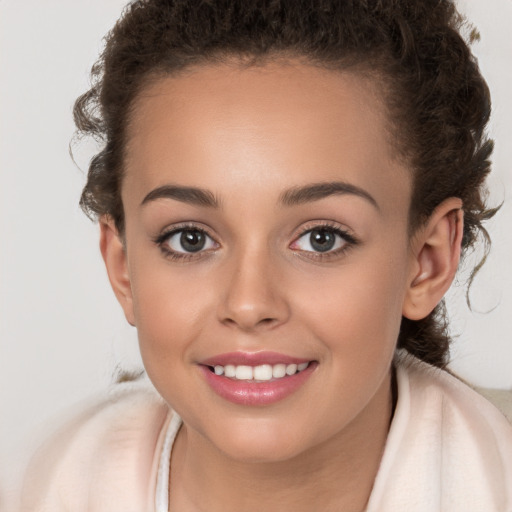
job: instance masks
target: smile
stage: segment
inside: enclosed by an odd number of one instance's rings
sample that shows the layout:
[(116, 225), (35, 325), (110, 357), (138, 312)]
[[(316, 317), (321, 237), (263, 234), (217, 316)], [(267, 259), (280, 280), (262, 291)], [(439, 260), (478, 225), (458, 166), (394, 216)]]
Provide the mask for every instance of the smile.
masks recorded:
[(294, 375), (308, 368), (309, 362), (305, 362), (298, 364), (293, 363), (287, 364), (282, 363), (273, 365), (269, 364), (264, 364), (256, 366), (240, 365), (229, 365), (224, 366), (220, 365), (210, 366), (210, 370), (219, 376), (224, 376), (232, 379), (257, 382), (265, 382)]
[(306, 383), (313, 374), (318, 365), (318, 361), (297, 358), (271, 352), (250, 353), (238, 352), (220, 355), (201, 362), (198, 366), (207, 384), (215, 394), (232, 403), (247, 406), (265, 406), (281, 401), (299, 391)]

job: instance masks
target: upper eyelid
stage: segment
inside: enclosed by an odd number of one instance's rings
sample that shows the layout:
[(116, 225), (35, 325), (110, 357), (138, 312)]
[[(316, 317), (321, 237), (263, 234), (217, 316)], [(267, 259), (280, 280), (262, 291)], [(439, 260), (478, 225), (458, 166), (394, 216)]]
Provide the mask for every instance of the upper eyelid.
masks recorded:
[[(347, 233), (341, 230), (328, 228), (336, 235), (342, 239), (346, 245), (352, 245), (358, 242)], [(300, 240), (315, 230), (315, 228), (306, 231), (294, 239), (291, 245), (296, 244)]]
[(212, 235), (210, 230), (206, 227), (200, 224), (193, 223), (189, 223), (185, 222), (185, 223), (175, 225), (164, 228), (154, 237), (155, 242), (160, 243), (171, 236), (181, 231), (192, 230), (196, 230), (202, 232), (208, 236), (218, 244), (216, 237)]
[[(212, 248), (198, 250), (197, 252), (178, 251), (170, 247), (170, 245), (166, 243), (170, 238), (183, 231), (199, 231), (205, 234), (216, 246), (220, 246), (219, 242), (212, 236), (207, 229), (198, 226), (192, 223), (183, 223), (185, 224), (171, 226), (164, 228), (162, 232), (155, 237), (153, 237), (153, 241), (166, 258), (169, 258), (178, 261), (186, 261), (200, 258), (212, 251)], [(216, 250), (218, 247), (214, 247)]]
[[(359, 242), (359, 238), (354, 235), (352, 230), (346, 226), (335, 221), (317, 220), (311, 220), (301, 224), (301, 226), (295, 229), (291, 237), (291, 244), (308, 233), (316, 229), (330, 229), (344, 238), (347, 242), (355, 244)], [(156, 243), (160, 244), (173, 235), (181, 231), (188, 230), (197, 230), (204, 233), (213, 240), (216, 244), (220, 244), (217, 237), (211, 233), (210, 228), (200, 223), (184, 221), (185, 222), (170, 226), (163, 229), (153, 238)]]
[(351, 229), (346, 226), (334, 221), (311, 221), (303, 223), (301, 227), (295, 230), (295, 233), (292, 238), (292, 241), (294, 241), (308, 233), (317, 229), (330, 229), (336, 232), (347, 239), (349, 241), (355, 243), (359, 241), (358, 239)]
[[(348, 228), (346, 229), (338, 225), (332, 225), (331, 223), (319, 222), (318, 224), (305, 228), (294, 237), (289, 247), (298, 257), (305, 258), (309, 261), (326, 262), (335, 260), (345, 254), (352, 250), (360, 244), (360, 239), (354, 235), (352, 231)], [(336, 249), (323, 252), (310, 251), (291, 247), (294, 244), (303, 237), (316, 229), (330, 229), (345, 241), (342, 246)]]

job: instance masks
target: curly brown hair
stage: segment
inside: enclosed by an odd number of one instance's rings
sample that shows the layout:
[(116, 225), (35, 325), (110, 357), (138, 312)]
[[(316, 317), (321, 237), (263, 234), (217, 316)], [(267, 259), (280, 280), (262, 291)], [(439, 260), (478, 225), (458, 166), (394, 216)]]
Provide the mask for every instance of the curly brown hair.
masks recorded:
[[(479, 71), (477, 63), (461, 33), (466, 21), (457, 11), (452, 1), (443, 0), (135, 0), (128, 5), (119, 21), (106, 37), (105, 49), (92, 70), (92, 87), (75, 102), (74, 115), (78, 134), (92, 136), (102, 142), (102, 149), (91, 161), (80, 204), (89, 217), (111, 216), (120, 234), (124, 234), (124, 215), (120, 192), (126, 129), (134, 101), (141, 89), (156, 77), (176, 73), (192, 65), (225, 62), (234, 58), (247, 65), (255, 65), (279, 58), (298, 58), (308, 63), (337, 70), (352, 68), (379, 80), (393, 126), (393, 138), (398, 154), (405, 158), (414, 176), (409, 223), (412, 234), (445, 198), (454, 197), (462, 198), (464, 215), (463, 255), (482, 235), (488, 246), (489, 237), (482, 223), (497, 211), (486, 207), (484, 181), (490, 169), (489, 158), (493, 145), (484, 132), (490, 113), (489, 90)], [(403, 318), (397, 345), (428, 363), (442, 367), (447, 363), (450, 342), (444, 304), (440, 303), (429, 316), (417, 322)]]

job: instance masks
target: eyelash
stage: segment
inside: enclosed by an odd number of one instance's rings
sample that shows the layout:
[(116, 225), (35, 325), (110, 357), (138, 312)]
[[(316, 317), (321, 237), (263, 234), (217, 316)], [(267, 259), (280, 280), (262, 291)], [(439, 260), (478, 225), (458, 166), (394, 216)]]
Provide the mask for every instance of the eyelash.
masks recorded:
[[(291, 249), (294, 251), (301, 254), (301, 256), (319, 261), (323, 261), (343, 255), (349, 250), (359, 244), (358, 240), (346, 230), (342, 229), (338, 225), (328, 222), (321, 222), (316, 224), (310, 224), (302, 230), (295, 236), (291, 246), (307, 234), (317, 230), (324, 230), (334, 234), (343, 239), (344, 243), (339, 249), (323, 252), (307, 251), (299, 249)], [(212, 251), (211, 249), (201, 250), (195, 252), (180, 252), (170, 249), (166, 243), (172, 236), (184, 231), (192, 231), (200, 233), (206, 236), (218, 246), (218, 242), (205, 229), (193, 224), (182, 224), (184, 225), (175, 226), (163, 232), (154, 239), (154, 243), (158, 246), (166, 258), (175, 261), (186, 261), (203, 257)]]
[(183, 224), (172, 228), (165, 231), (154, 239), (154, 243), (158, 246), (166, 258), (175, 261), (186, 261), (203, 257), (212, 251), (208, 249), (204, 250), (200, 250), (197, 252), (180, 252), (170, 249), (165, 242), (169, 240), (173, 236), (181, 232), (188, 231), (198, 232), (204, 235), (214, 242), (218, 247), (218, 243), (205, 229), (193, 224)]
[(324, 261), (341, 256), (345, 254), (360, 243), (359, 240), (348, 231), (331, 222), (320, 222), (315, 224), (311, 224), (305, 227), (294, 239), (293, 244), (309, 233), (318, 230), (324, 230), (340, 237), (345, 242), (339, 249), (323, 252), (305, 251), (298, 249), (293, 249), (298, 253), (303, 257), (304, 257), (318, 261)]

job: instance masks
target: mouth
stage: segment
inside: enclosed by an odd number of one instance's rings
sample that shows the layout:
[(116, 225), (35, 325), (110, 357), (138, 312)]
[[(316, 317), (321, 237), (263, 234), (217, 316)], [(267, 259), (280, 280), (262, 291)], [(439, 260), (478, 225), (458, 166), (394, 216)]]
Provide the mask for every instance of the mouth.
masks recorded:
[(270, 352), (251, 354), (237, 352), (218, 356), (198, 364), (207, 383), (216, 394), (230, 402), (240, 405), (261, 406), (268, 405), (282, 400), (300, 390), (311, 376), (318, 365), (317, 361), (294, 358)]

